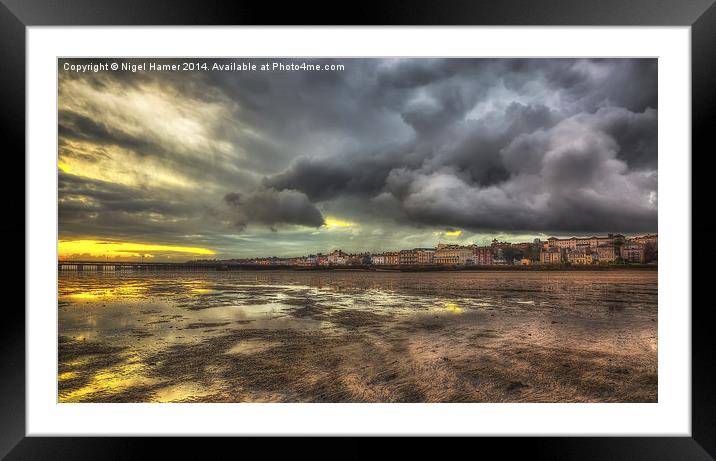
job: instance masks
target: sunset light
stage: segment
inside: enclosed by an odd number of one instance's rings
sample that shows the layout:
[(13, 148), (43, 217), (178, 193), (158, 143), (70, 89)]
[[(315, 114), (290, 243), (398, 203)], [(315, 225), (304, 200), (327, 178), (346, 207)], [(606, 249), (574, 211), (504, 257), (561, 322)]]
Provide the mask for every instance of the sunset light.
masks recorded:
[(96, 258), (103, 257), (113, 258), (146, 257), (153, 257), (159, 254), (163, 255), (175, 253), (198, 255), (212, 255), (216, 253), (209, 249), (198, 247), (192, 247), (142, 243), (109, 241), (93, 240), (60, 240), (58, 243), (58, 254), (60, 259)]
[(329, 228), (342, 228), (351, 227), (355, 225), (354, 223), (336, 218), (328, 216), (325, 219), (325, 226)]

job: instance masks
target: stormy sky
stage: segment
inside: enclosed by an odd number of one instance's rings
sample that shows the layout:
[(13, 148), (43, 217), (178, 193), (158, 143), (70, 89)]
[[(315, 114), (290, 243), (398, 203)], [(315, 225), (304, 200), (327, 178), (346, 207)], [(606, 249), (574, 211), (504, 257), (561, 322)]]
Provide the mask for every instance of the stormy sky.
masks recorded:
[(140, 59), (129, 61), (93, 59), (59, 60), (59, 113), (58, 204), (60, 251), (67, 257), (101, 256), (101, 248), (112, 248), (104, 257), (147, 257), (182, 260), (204, 257), (292, 256), (336, 249), (377, 251), (434, 245), (438, 242), (486, 243), (495, 238), (526, 241), (536, 237), (603, 234), (609, 232), (636, 234), (657, 231), (657, 59), (190, 59), (208, 63), (295, 63), (344, 65), (343, 71), (121, 71), (77, 72), (65, 69), (65, 63), (182, 63), (185, 59)]

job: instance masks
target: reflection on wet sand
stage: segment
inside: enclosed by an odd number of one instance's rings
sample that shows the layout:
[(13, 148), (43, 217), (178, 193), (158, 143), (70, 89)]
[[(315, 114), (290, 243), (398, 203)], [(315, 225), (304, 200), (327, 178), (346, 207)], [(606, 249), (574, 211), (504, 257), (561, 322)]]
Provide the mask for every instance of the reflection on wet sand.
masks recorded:
[(60, 273), (59, 278), (58, 384), (60, 402), (244, 402), (252, 401), (323, 402), (510, 402), (657, 401), (657, 271), (396, 273), (279, 271), (275, 272), (137, 273)]

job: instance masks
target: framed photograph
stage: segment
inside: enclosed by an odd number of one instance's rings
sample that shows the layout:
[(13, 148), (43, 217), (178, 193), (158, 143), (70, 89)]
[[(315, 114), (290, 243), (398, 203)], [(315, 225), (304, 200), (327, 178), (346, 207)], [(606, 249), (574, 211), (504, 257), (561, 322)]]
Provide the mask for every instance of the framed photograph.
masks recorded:
[(714, 459), (716, 414), (709, 302), (694, 303), (692, 289), (707, 271), (692, 270), (692, 206), (705, 200), (692, 174), (692, 152), (711, 147), (716, 9), (710, 0), (683, 5), (676, 2), (558, 2), (414, 3), (408, 11), (395, 1), (373, 5), (346, 17), (332, 11), (321, 16), (293, 7), (281, 11), (249, 2), (216, 2), (210, 9), (191, 2), (161, 2), (139, 9), (130, 2), (2, 2), (3, 125), (25, 172), (25, 310), (10, 307), (3, 329), (1, 454), (9, 459), (138, 456), (147, 445), (167, 442), (145, 436), (481, 436), (481, 443), (500, 447), (504, 437), (517, 437), (515, 447), (548, 459)]

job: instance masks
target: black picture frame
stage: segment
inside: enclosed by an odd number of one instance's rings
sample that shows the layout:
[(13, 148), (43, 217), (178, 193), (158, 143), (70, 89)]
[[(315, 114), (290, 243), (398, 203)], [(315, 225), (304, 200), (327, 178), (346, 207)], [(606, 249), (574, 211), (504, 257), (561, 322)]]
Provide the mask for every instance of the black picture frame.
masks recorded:
[[(428, 0), (364, 2), (337, 5), (295, 2), (280, 5), (257, 1), (127, 0), (0, 0), (0, 95), (6, 166), (16, 172), (25, 171), (25, 80), (26, 26), (197, 25), (426, 25), (637, 26), (691, 26), (692, 104), (692, 153), (692, 188), (692, 210), (709, 210), (710, 192), (705, 181), (696, 181), (698, 175), (709, 175), (714, 149), (711, 117), (716, 111), (716, 7), (713, 0), (507, 0), (473, 1), (467, 0), (432, 2)], [(605, 459), (706, 460), (716, 458), (716, 361), (713, 352), (711, 303), (705, 300), (697, 304), (692, 297), (692, 437), (607, 437), (493, 438), (481, 438), (477, 443), (481, 451), (496, 448), (506, 455), (524, 452), (537, 459)], [(148, 445), (169, 445), (185, 454), (200, 453), (204, 458), (219, 453), (231, 442), (226, 439), (196, 446), (186, 439), (134, 439), (119, 437), (26, 437), (25, 400), (25, 311), (21, 302), (5, 304), (5, 314), (0, 325), (0, 456), (9, 459), (63, 459), (115, 457), (138, 457), (147, 454)], [(4, 180), (6, 217), (25, 215), (25, 203), (18, 198), (20, 186)], [(0, 229), (7, 242), (23, 239), (25, 246), (33, 244), (25, 238), (25, 220), (3, 219)], [(708, 288), (708, 268), (695, 257), (692, 266), (682, 268), (691, 271), (693, 296)], [(343, 441), (342, 458), (373, 457), (370, 443)], [(706, 218), (699, 218), (698, 224), (692, 222), (692, 242), (704, 241), (716, 233)], [(441, 458), (447, 458), (466, 447), (457, 444), (438, 444)], [(23, 248), (15, 243), (6, 250), (11, 261), (24, 261)], [(431, 452), (424, 440), (413, 440), (410, 445), (426, 454)], [(294, 440), (290, 445), (291, 452), (300, 451), (306, 442)], [(9, 173), (5, 176), (14, 176), (21, 181), (24, 175)], [(14, 269), (16, 278), (25, 272)], [(685, 254), (693, 254), (691, 248), (684, 248)], [(688, 310), (691, 306), (671, 306)]]

